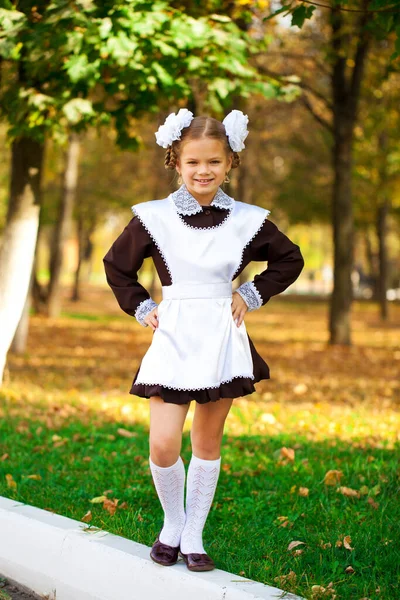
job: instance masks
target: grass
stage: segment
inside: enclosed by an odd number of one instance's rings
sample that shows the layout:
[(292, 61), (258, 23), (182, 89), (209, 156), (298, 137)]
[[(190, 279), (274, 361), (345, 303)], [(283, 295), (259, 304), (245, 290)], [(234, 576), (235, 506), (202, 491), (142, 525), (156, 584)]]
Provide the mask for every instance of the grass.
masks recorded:
[[(394, 307), (390, 324), (380, 325), (376, 309), (368, 303), (355, 304), (353, 319), (354, 342), (351, 348), (328, 347), (326, 326), (327, 304), (290, 303), (286, 300), (275, 299), (258, 312), (248, 314), (245, 321), (252, 340), (270, 366), (272, 379), (255, 385), (258, 392), (234, 402), (225, 427), (220, 478), (204, 532), (204, 545), (219, 568), (290, 591), (309, 599), (396, 600), (399, 596), (399, 438), (398, 323), (399, 307)], [(10, 354), (6, 379), (0, 394), (0, 494), (64, 515), (151, 546), (162, 524), (162, 513), (148, 466), (148, 401), (127, 394), (134, 372), (151, 339), (151, 333), (118, 312), (105, 291), (92, 290), (93, 297), (67, 306), (60, 320), (32, 316), (27, 352), (23, 355)], [(189, 433), (195, 407), (193, 401), (184, 428), (182, 455), (187, 467), (191, 453)], [(108, 499), (95, 504), (90, 501), (103, 495)]]

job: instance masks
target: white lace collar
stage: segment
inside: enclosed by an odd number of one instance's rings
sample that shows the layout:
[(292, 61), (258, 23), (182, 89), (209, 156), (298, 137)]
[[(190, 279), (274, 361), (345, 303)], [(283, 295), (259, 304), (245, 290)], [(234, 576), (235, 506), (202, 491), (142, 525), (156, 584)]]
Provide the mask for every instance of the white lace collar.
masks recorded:
[[(193, 196), (188, 190), (185, 184), (182, 184), (180, 188), (171, 194), (173, 201), (178, 212), (183, 215), (193, 215), (202, 212), (202, 206)], [(220, 187), (218, 189), (210, 205), (227, 210), (232, 210), (234, 203), (234, 199), (226, 194)]]

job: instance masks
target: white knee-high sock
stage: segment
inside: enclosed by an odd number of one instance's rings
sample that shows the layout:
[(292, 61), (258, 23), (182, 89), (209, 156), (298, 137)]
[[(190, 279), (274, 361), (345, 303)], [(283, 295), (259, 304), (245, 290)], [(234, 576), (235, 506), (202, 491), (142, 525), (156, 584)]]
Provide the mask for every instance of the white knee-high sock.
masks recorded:
[(181, 534), (184, 527), (186, 517), (184, 507), (185, 469), (181, 456), (180, 455), (175, 464), (168, 467), (163, 467), (156, 465), (149, 456), (149, 463), (156, 490), (164, 512), (164, 524), (160, 533), (159, 540), (163, 543), (175, 547), (179, 546)]
[(221, 461), (221, 457), (214, 460), (208, 460), (199, 458), (192, 454), (188, 469), (187, 481), (186, 504), (186, 522), (182, 533), (180, 546), (181, 552), (185, 554), (192, 553), (206, 553), (203, 546), (202, 534), (204, 527), (214, 496), (220, 471)]

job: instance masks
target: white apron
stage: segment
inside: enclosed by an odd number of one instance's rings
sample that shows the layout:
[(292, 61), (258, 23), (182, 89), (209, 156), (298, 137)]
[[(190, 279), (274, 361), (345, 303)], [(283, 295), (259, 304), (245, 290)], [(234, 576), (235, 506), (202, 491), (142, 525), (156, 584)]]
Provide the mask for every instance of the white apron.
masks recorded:
[(265, 209), (235, 201), (226, 219), (219, 225), (209, 228), (195, 228), (188, 225), (179, 216), (171, 195), (167, 199), (149, 201), (132, 206), (132, 210), (140, 220), (158, 247), (171, 276), (172, 285), (162, 287), (162, 299), (158, 307), (158, 327), (154, 332), (151, 344), (142, 360), (135, 384), (161, 385), (177, 390), (197, 390), (217, 387), (237, 377), (245, 377), (254, 379), (251, 353), (244, 320), (238, 328), (232, 316), (232, 278), (241, 264), (244, 249), (261, 227), (269, 211)]

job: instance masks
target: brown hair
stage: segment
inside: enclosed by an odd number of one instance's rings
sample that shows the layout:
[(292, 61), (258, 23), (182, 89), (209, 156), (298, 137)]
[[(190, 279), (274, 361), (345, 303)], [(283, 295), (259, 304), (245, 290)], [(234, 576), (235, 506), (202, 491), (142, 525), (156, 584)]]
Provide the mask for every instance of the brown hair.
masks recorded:
[(193, 118), (189, 126), (182, 129), (181, 134), (181, 139), (173, 141), (171, 145), (167, 147), (165, 155), (164, 165), (166, 169), (175, 169), (177, 160), (179, 158), (183, 143), (188, 141), (207, 137), (221, 141), (224, 145), (227, 156), (233, 154), (231, 168), (237, 168), (240, 163), (240, 158), (239, 154), (231, 150), (225, 128), (224, 124), (213, 117), (199, 116)]

